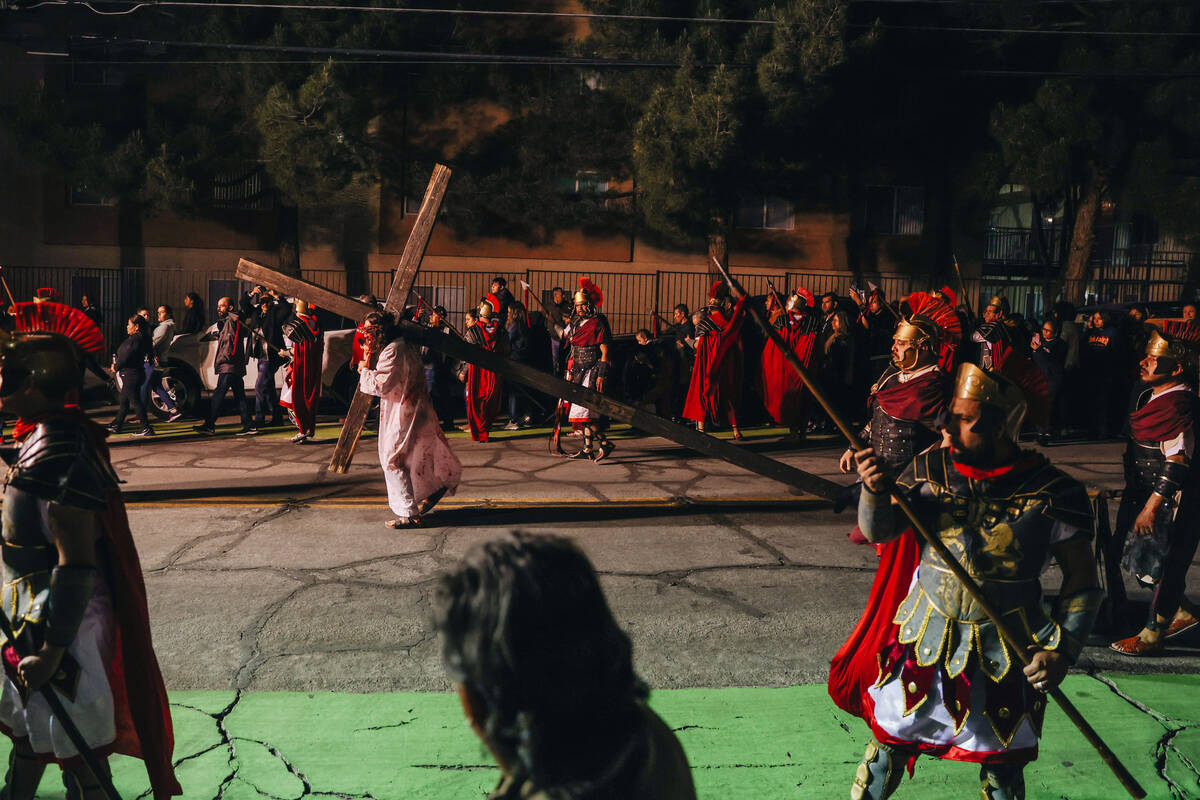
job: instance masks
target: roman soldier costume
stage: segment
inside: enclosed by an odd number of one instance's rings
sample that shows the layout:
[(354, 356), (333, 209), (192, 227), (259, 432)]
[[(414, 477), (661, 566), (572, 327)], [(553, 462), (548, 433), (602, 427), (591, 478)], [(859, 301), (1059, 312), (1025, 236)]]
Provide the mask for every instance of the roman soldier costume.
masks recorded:
[(980, 366), (986, 370), (994, 369), (1006, 358), (1008, 351), (1014, 349), (1018, 337), (1014, 336), (1015, 325), (1009, 317), (1010, 307), (1007, 298), (1000, 296), (993, 296), (986, 305), (996, 308), (1001, 316), (999, 320), (981, 323), (971, 338), (980, 345)]
[[(766, 409), (777, 424), (786, 425), (794, 434), (803, 435), (808, 417), (810, 396), (803, 381), (795, 370), (790, 367), (783, 353), (769, 338), (763, 350), (761, 369), (761, 388)], [(783, 308), (773, 321), (773, 326), (807, 369), (810, 365), (819, 325), (819, 318), (812, 313), (812, 292), (802, 288), (789, 295)]]
[(739, 438), (737, 416), (742, 388), (743, 355), (741, 347), (740, 332), (744, 319), (746, 296), (731, 305), (729, 291), (723, 282), (716, 281), (708, 293), (707, 312), (696, 326), (696, 355), (684, 410), (684, 418), (694, 421), (701, 431), (708, 422), (722, 423), (727, 421), (735, 431), (735, 438)]
[[(495, 373), (472, 364), (466, 364), (460, 371), (460, 377), (466, 384), (466, 407), (471, 438), (476, 441), (487, 442), (489, 438), (489, 428), (499, 412), (503, 396), (503, 382)], [(499, 318), (500, 301), (490, 293), (478, 308), (478, 321), (466, 329), (463, 336), (467, 342), (501, 355), (508, 355), (508, 339), (506, 327)]]
[[(70, 797), (98, 790), (80, 755), (41, 694), (29, 693), (17, 670), (22, 656), (39, 652), (44, 643), (64, 648), (62, 660), (50, 684), (91, 750), (99, 757), (118, 752), (144, 760), (155, 800), (182, 793), (172, 768), (173, 733), (167, 695), (152, 647), (145, 588), (116, 475), (111, 466), (104, 432), (76, 405), (67, 402), (49, 413), (18, 423), (22, 443), (5, 479), (2, 522), (4, 583), (1, 602), (18, 638), (1, 649), (5, 677), (0, 688), (0, 730), (15, 741), (3, 796), (15, 800), (31, 799), (46, 762), (61, 765)], [(79, 351), (61, 334), (33, 333), (18, 335), (4, 344), (1, 360), (5, 398), (18, 389), (28, 376), (50, 396), (69, 396), (77, 390)], [(96, 565), (60, 564), (59, 537), (84, 533), (51, 529), (56, 507), (93, 519)]]
[[(597, 389), (600, 381), (607, 378), (610, 365), (606, 351), (612, 340), (608, 319), (599, 310), (604, 298), (600, 288), (588, 278), (580, 277), (580, 288), (574, 295), (573, 313), (562, 334), (562, 341), (567, 349), (566, 379), (588, 388)], [(583, 448), (571, 456), (603, 460), (615, 447), (602, 433), (607, 421), (596, 412), (578, 404), (561, 401), (560, 405), (568, 406), (567, 418), (573, 428), (580, 430), (583, 436)]]
[[(1195, 391), (1181, 379), (1149, 386), (1138, 395), (1129, 418), (1129, 436), (1124, 458), (1126, 485), (1118, 512), (1110, 559), (1123, 551), (1122, 566), (1144, 585), (1155, 587), (1145, 628), (1166, 634), (1152, 643), (1143, 641), (1136, 635), (1112, 644), (1113, 649), (1127, 655), (1139, 656), (1162, 652), (1164, 639), (1194, 625), (1173, 620), (1183, 599), (1186, 575), (1200, 543), (1200, 472), (1191, 468), (1195, 447), (1195, 426), (1200, 403)], [(1191, 357), (1184, 342), (1153, 333), (1144, 353), (1156, 357), (1157, 374), (1170, 377), (1177, 365), (1186, 364), (1190, 373)], [(1161, 499), (1154, 515), (1152, 530), (1148, 535), (1137, 535), (1133, 529), (1136, 518), (1155, 494)]]
[[(863, 645), (848, 667), (831, 673), (829, 691), (838, 706), (865, 719), (874, 735), (852, 787), (851, 798), (888, 798), (919, 754), (980, 764), (985, 798), (1023, 799), (1022, 766), (1035, 758), (1047, 698), (1027, 682), (1018, 659), (986, 616), (933, 550), (922, 540), (912, 554), (912, 561), (878, 573), (869, 604), (853, 636)], [(1011, 463), (983, 469), (956, 460), (952, 447), (929, 449), (911, 461), (896, 482), (926, 526), (950, 548), (1013, 629), (1028, 636), (1031, 643), (1075, 661), (1090, 631), (1103, 595), (1097, 587), (1060, 597), (1056, 612), (1047, 613), (1039, 580), (1056, 545), (1092, 536), (1092, 515), (1085, 488), (1036, 453), (1023, 452)], [(1015, 441), (1027, 411), (1046, 414), (1044, 381), (1028, 361), (1017, 359), (1007, 378), (966, 363), (960, 367), (953, 395), (1001, 410), (1006, 437)], [(863, 491), (859, 507), (860, 526), (871, 541), (886, 541), (895, 536), (896, 526), (889, 497)]]
[(281, 395), (280, 405), (287, 410), (298, 431), (292, 441), (300, 444), (315, 435), (317, 410), (320, 398), (324, 344), (323, 333), (314, 308), (305, 301), (297, 299), (295, 303), (295, 314), (281, 326), (292, 353), (292, 358), (286, 369), (284, 391)]

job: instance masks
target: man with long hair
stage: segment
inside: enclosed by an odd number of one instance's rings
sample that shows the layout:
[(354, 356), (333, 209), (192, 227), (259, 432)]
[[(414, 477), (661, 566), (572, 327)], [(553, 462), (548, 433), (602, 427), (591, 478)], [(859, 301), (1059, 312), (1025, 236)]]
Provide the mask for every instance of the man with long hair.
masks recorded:
[(455, 684), (470, 726), (494, 755), (502, 774), (491, 800), (694, 800), (695, 792), (687, 759), (675, 735), (646, 704), (648, 690), (633, 670), (631, 640), (614, 620), (593, 567), (583, 553), (566, 538), (518, 533), (474, 545), (457, 566), (440, 578), (433, 599), (434, 625), (441, 639), (443, 665)]

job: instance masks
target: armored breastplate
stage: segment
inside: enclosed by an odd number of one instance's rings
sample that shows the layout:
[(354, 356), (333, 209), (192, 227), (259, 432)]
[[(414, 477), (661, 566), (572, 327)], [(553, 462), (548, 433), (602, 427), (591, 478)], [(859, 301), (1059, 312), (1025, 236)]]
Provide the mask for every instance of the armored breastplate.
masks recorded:
[(1158, 442), (1145, 442), (1130, 438), (1125, 454), (1127, 471), (1135, 482), (1138, 489), (1148, 492), (1153, 490), (1158, 477), (1162, 473), (1165, 457)]
[(41, 623), (44, 603), (48, 594), (51, 571), (58, 561), (58, 550), (51, 542), (43, 512), (44, 502), (31, 493), (10, 485), (5, 487), (2, 515), (2, 552), (4, 583), (0, 599), (4, 612), (8, 615), (18, 636), (27, 623)]
[(574, 371), (584, 371), (590, 368), (598, 362), (600, 354), (600, 347), (597, 345), (571, 345), (571, 357)]
[(914, 456), (931, 445), (938, 438), (936, 434), (917, 421), (901, 420), (890, 416), (875, 403), (870, 428), (871, 447), (894, 475), (907, 466)]
[[(1052, 530), (1058, 521), (1085, 529), (1090, 523), (1090, 511), (1083, 487), (1046, 463), (1014, 478), (987, 482), (967, 478), (950, 465), (949, 451), (940, 448), (917, 458), (897, 483), (907, 488), (919, 489), (916, 505), (919, 514), (974, 579), (988, 599), (1018, 633), (1023, 633), (1047, 649), (1056, 649), (1063, 638), (1060, 626), (1048, 616), (1042, 600), (1040, 575), (1051, 554)], [(974, 653), (984, 671), (998, 681), (1016, 661), (985, 614), (937, 554), (923, 543), (917, 580), (893, 620), (900, 625), (899, 642), (911, 646), (920, 666), (942, 662), (952, 678), (963, 672)]]

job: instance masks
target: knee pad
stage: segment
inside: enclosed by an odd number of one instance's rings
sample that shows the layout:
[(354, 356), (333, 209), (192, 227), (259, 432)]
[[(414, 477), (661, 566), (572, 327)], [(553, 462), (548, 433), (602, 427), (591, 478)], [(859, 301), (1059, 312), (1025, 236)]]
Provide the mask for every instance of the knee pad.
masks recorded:
[(885, 800), (894, 792), (902, 777), (905, 760), (889, 748), (872, 740), (867, 746), (862, 763), (858, 766), (850, 794), (851, 800)]
[(1025, 786), (1023, 776), (1024, 764), (983, 765), (980, 770), (981, 788), (981, 800), (1025, 800)]

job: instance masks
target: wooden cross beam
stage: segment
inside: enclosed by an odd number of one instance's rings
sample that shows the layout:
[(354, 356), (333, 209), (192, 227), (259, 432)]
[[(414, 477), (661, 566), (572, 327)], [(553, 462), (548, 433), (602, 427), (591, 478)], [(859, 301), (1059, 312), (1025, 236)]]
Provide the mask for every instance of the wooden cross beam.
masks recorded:
[[(434, 169), (423, 200), (385, 301), (385, 310), (398, 317), (404, 306), (412, 289), (446, 191), (451, 173), (448, 167), (438, 164)], [(330, 472), (345, 473), (351, 462), (373, 401), (372, 396), (363, 393), (356, 388), (329, 465)], [(361, 320), (365, 315), (361, 314), (353, 318)]]
[[(506, 380), (511, 380), (555, 397), (560, 397), (649, 433), (660, 436), (709, 457), (718, 458), (778, 482), (827, 499), (832, 499), (841, 487), (833, 482), (736, 445), (662, 418), (575, 383), (569, 382), (524, 364), (518, 363), (450, 335), (410, 322), (401, 322), (398, 330), (405, 339), (494, 372)], [(360, 319), (377, 309), (328, 289), (243, 259), (239, 263), (236, 273), (239, 277), (280, 291), (289, 296), (299, 297), (347, 318)]]

